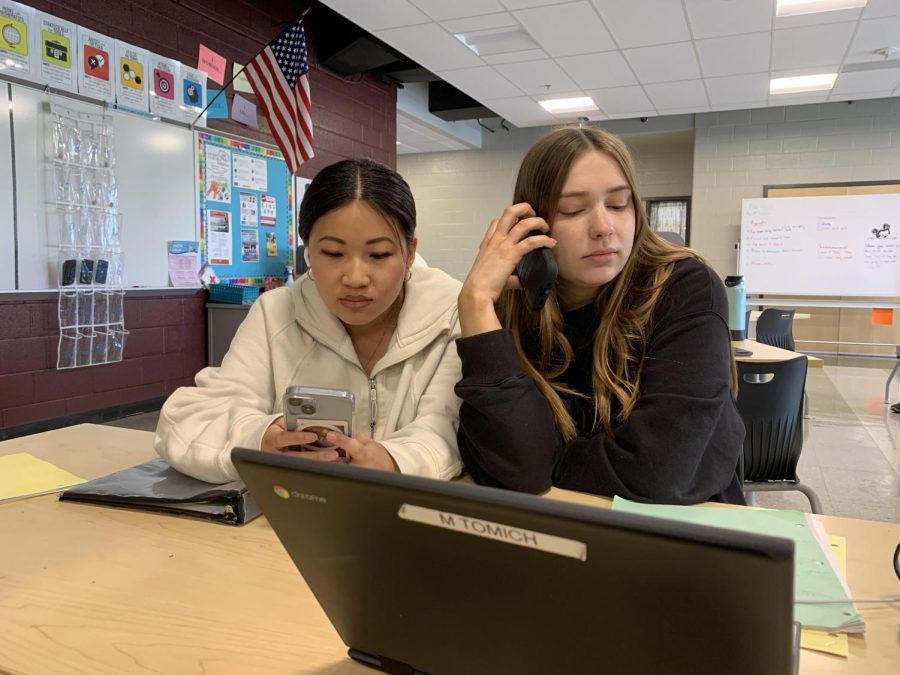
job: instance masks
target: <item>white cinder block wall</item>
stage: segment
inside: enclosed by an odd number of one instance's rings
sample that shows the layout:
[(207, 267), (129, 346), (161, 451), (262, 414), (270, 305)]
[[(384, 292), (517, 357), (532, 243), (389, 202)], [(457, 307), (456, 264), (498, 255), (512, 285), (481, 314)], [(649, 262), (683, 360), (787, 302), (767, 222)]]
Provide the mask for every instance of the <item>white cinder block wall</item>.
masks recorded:
[[(513, 129), (508, 136), (501, 127), (493, 134), (485, 132), (482, 150), (402, 155), (398, 156), (398, 170), (411, 185), (417, 203), (419, 251), (430, 265), (441, 268), (460, 280), (464, 279), (491, 220), (499, 216), (511, 202), (516, 173), (523, 156), (535, 141), (547, 132), (549, 128)], [(641, 197), (669, 197), (690, 195), (692, 188), (694, 130), (624, 135), (637, 164)]]
[(696, 130), (692, 203), (692, 243), (722, 276), (736, 272), (735, 244), (740, 238), (741, 199), (763, 197), (763, 186), (866, 181), (900, 180), (900, 98), (816, 104), (697, 114), (695, 120)]

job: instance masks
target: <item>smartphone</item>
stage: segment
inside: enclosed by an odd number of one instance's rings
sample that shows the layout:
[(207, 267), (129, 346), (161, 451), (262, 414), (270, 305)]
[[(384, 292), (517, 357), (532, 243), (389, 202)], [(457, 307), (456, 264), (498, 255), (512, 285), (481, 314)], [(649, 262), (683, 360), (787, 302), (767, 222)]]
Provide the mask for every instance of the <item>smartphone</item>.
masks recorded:
[(94, 272), (94, 261), (90, 259), (82, 259), (79, 274), (79, 284), (85, 285), (92, 284)]
[(304, 450), (337, 450), (340, 456), (345, 456), (341, 449), (325, 440), (325, 435), (330, 431), (336, 431), (348, 436), (352, 436), (352, 420), (355, 404), (355, 397), (353, 393), (345, 390), (296, 386), (286, 388), (283, 398), (283, 409), (286, 429), (290, 431), (309, 431), (317, 434), (319, 438), (315, 442), (298, 446)]
[(108, 261), (103, 259), (98, 259), (97, 261), (95, 275), (95, 283), (101, 284), (105, 284), (107, 279), (108, 269)]
[(71, 285), (75, 282), (77, 261), (73, 259), (68, 259), (64, 261), (62, 268), (62, 277), (60, 283), (61, 286)]
[[(516, 267), (516, 273), (519, 278), (526, 306), (531, 310), (537, 312), (541, 310), (549, 296), (557, 279), (558, 273), (558, 268), (552, 253), (548, 248), (543, 247), (529, 252), (520, 260)], [(540, 234), (539, 230), (527, 235)]]

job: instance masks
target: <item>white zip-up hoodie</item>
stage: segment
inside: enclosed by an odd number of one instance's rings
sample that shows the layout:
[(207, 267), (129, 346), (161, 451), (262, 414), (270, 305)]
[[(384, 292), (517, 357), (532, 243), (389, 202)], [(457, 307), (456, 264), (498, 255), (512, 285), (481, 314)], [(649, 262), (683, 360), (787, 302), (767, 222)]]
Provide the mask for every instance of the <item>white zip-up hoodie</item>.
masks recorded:
[(182, 387), (173, 392), (161, 410), (155, 441), (156, 452), (179, 471), (208, 482), (223, 483), (239, 478), (229, 458), (232, 447), (259, 448), (264, 431), (281, 415), (282, 397), (287, 386), (297, 385), (350, 390), (357, 397), (352, 432), (369, 434), (387, 449), (403, 473), (449, 480), (462, 470), (456, 437), (459, 403), (453, 389), (462, 374), (454, 340), (460, 335), (456, 300), (461, 284), (439, 269), (413, 266), (395, 332), (384, 355), (374, 366), (370, 379), (363, 370), (346, 329), (324, 303), (313, 280), (305, 276), (291, 286), (262, 293), (239, 328), (220, 367), (205, 368), (195, 376), (196, 387)]

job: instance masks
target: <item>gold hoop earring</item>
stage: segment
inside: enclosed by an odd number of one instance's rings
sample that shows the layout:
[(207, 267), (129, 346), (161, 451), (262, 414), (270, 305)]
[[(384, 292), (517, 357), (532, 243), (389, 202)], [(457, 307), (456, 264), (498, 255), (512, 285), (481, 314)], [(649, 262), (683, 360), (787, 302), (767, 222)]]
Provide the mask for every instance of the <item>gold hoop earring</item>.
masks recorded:
[(410, 281), (412, 272), (411, 271), (411, 267), (409, 267), (407, 273), (405, 277), (405, 282), (406, 282)]

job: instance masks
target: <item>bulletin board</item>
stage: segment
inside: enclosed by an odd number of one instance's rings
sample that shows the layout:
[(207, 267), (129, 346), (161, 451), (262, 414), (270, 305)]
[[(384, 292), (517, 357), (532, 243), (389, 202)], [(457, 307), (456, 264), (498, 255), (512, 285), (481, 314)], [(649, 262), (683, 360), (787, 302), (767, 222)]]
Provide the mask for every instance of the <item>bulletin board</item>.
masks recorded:
[(200, 131), (198, 135), (198, 184), (201, 261), (211, 266), (220, 283), (263, 285), (266, 276), (282, 277), (286, 266), (294, 266), (293, 184), (282, 154), (277, 150)]

